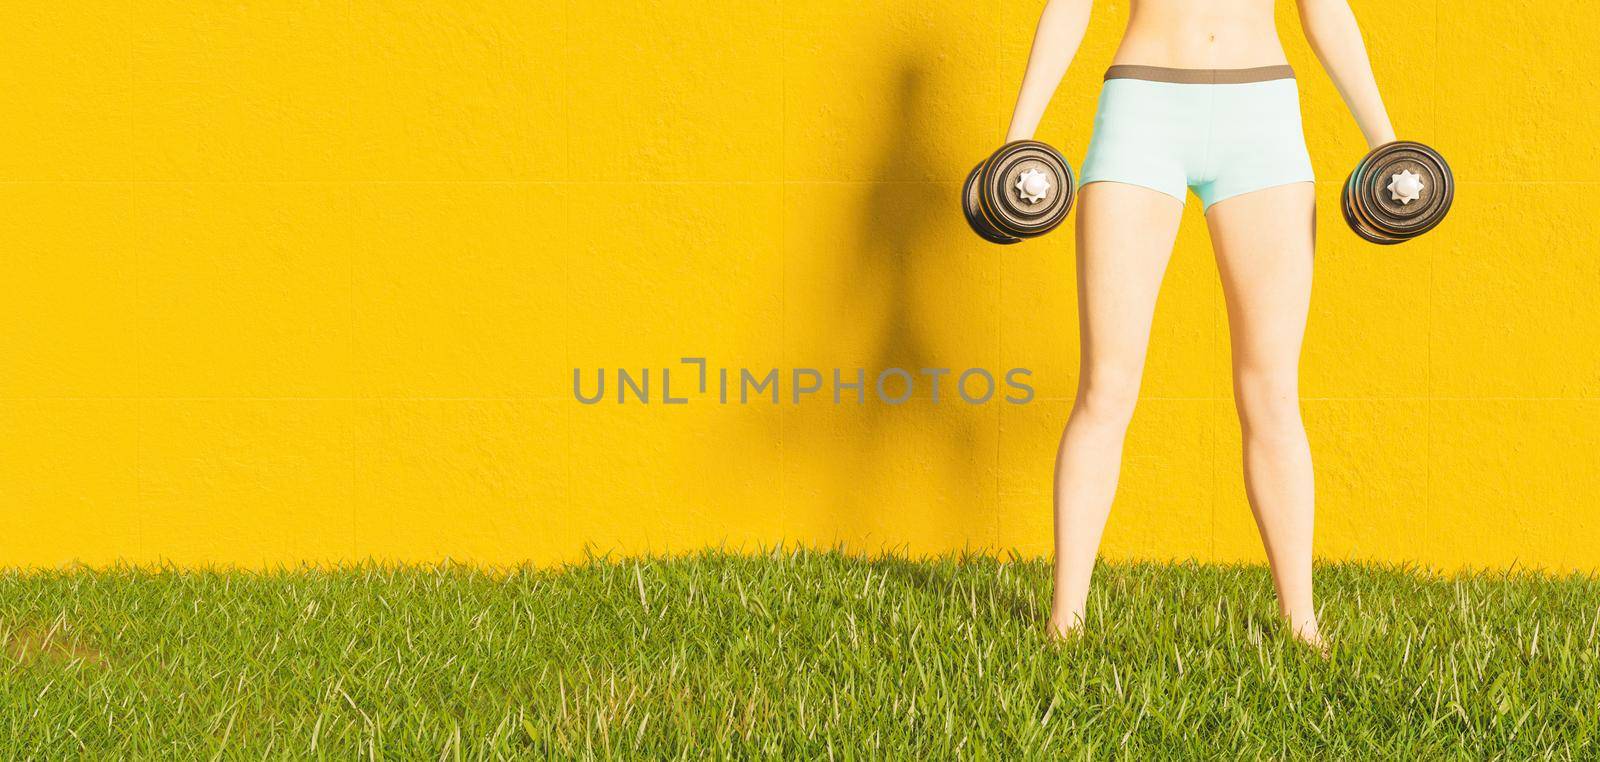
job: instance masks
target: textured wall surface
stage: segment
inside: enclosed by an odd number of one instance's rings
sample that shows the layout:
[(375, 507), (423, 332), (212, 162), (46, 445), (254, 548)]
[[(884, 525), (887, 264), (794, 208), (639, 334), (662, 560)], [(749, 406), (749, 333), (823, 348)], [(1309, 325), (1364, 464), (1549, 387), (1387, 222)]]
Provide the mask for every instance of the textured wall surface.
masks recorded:
[[(562, 562), (590, 548), (628, 553), (779, 542), (1048, 551), (1051, 459), (1077, 377), (1072, 236), (992, 248), (966, 230), (954, 200), (963, 173), (1002, 138), (1041, 1), (939, 0), (729, 2), (10, 2), (0, 16), (0, 566), (159, 561), (259, 565), (363, 559)], [(1355, 4), (1399, 133), (1440, 147), (1458, 171), (1456, 210), (1440, 230), (1399, 248), (1366, 246), (1344, 228), (1335, 205), (1339, 183), (1364, 149), (1358, 132), (1306, 45), (1290, 2), (1280, 2), (1280, 28), (1297, 71), (1320, 191), (1317, 281), (1303, 369), (1303, 404), (1318, 468), (1320, 555), (1458, 565), (1600, 569), (1600, 325), (1593, 300), (1600, 283), (1600, 110), (1594, 96), (1600, 29), (1588, 4), (1516, 0), (1358, 0)], [(1241, 482), (1223, 301), (1198, 204), (1191, 201), (1158, 309), (1146, 377), (1104, 550), (1112, 557), (1262, 559)], [(724, 404), (695, 388), (682, 356), (705, 356), (712, 368), (1032, 368), (1031, 404), (936, 402), (924, 387), (906, 404), (833, 404), (827, 391), (804, 399)], [(1105, 0), (1039, 135), (1080, 161), (1098, 89), (1128, 6)], [(636, 402), (577, 403), (571, 371), (670, 369), (682, 405)]]

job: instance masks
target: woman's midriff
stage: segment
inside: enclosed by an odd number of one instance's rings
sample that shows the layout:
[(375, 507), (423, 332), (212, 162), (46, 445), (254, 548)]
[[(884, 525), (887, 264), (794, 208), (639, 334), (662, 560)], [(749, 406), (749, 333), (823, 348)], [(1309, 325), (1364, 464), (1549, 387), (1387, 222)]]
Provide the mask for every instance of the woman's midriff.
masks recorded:
[(1274, 12), (1274, 0), (1132, 0), (1128, 25), (1112, 63), (1195, 69), (1234, 69), (1287, 64), (1287, 60), (1277, 34)]

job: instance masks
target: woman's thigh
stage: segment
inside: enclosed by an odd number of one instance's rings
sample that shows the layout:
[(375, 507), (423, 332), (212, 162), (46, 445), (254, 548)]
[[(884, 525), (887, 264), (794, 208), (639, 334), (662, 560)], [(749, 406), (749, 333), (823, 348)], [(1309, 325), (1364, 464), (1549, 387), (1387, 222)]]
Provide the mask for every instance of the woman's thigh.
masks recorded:
[(1301, 181), (1235, 196), (1214, 204), (1206, 213), (1227, 304), (1236, 383), (1251, 375), (1271, 374), (1280, 383), (1294, 383), (1307, 320), (1312, 281), (1314, 238), (1314, 185)]
[(1181, 218), (1182, 202), (1170, 195), (1144, 187), (1116, 182), (1093, 182), (1081, 188), (1077, 224), (1077, 280), (1082, 362), (1081, 374), (1084, 382), (1109, 381), (1137, 386), (1142, 369), (1156, 301)]

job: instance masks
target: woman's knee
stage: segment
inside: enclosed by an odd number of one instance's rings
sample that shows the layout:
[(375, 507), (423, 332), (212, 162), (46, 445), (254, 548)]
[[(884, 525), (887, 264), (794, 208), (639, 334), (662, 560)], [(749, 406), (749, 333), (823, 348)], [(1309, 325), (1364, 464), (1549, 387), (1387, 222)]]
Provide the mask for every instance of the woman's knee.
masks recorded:
[(1103, 372), (1089, 375), (1080, 385), (1074, 407), (1074, 416), (1099, 424), (1125, 427), (1131, 419), (1138, 399), (1140, 380), (1139, 374), (1130, 372)]
[(1297, 373), (1293, 371), (1266, 371), (1244, 370), (1235, 372), (1235, 398), (1242, 426), (1246, 432), (1267, 436), (1304, 436), (1298, 393)]

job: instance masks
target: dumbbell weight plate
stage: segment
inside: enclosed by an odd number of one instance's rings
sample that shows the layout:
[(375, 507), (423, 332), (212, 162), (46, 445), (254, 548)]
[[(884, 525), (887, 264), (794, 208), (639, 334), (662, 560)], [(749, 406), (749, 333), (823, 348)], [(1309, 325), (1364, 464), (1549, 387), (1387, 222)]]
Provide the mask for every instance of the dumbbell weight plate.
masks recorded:
[[(1370, 210), (1376, 228), (1385, 233), (1399, 237), (1411, 238), (1430, 230), (1442, 221), (1453, 200), (1453, 177), (1447, 163), (1436, 151), (1419, 143), (1408, 142), (1381, 146), (1374, 160), (1370, 182), (1379, 189)], [(1405, 171), (1420, 176), (1423, 184), (1418, 198), (1408, 203), (1396, 198), (1388, 186)]]
[(1393, 238), (1381, 235), (1373, 230), (1357, 215), (1355, 207), (1355, 195), (1354, 190), (1359, 172), (1359, 166), (1357, 171), (1352, 171), (1342, 189), (1340, 207), (1347, 225), (1361, 238), (1371, 243), (1382, 245), (1391, 245), (1401, 243), (1405, 239)]
[[(1375, 148), (1357, 166), (1348, 183), (1344, 201), (1348, 220), (1353, 219), (1352, 228), (1365, 239), (1378, 243), (1396, 243), (1416, 237), (1438, 225), (1446, 215), (1453, 200), (1453, 176), (1448, 165), (1438, 152), (1422, 144), (1410, 141), (1398, 141)], [(1389, 187), (1404, 173), (1415, 175), (1422, 181), (1417, 195), (1408, 201), (1398, 197), (1396, 190)]]
[[(1074, 199), (1075, 181), (1070, 167), (1062, 155), (1047, 144), (1031, 140), (1008, 143), (981, 165), (978, 197), (983, 216), (1003, 235), (1021, 238), (1036, 237), (1052, 230), (1066, 218)], [(1048, 188), (1041, 195), (1030, 196), (1018, 186), (1027, 178), (1042, 174)]]
[(1367, 220), (1362, 217), (1358, 206), (1359, 195), (1356, 191), (1361, 174), (1359, 164), (1357, 171), (1353, 171), (1347, 181), (1343, 198), (1347, 222), (1358, 235), (1369, 242), (1381, 245), (1392, 245), (1404, 242), (1408, 239), (1387, 235), (1378, 231)]
[(963, 209), (966, 220), (975, 233), (990, 243), (1005, 245), (1020, 243), (1022, 239), (1004, 235), (985, 219), (979, 197), (979, 180), (987, 160), (977, 165), (969, 174), (963, 186)]

